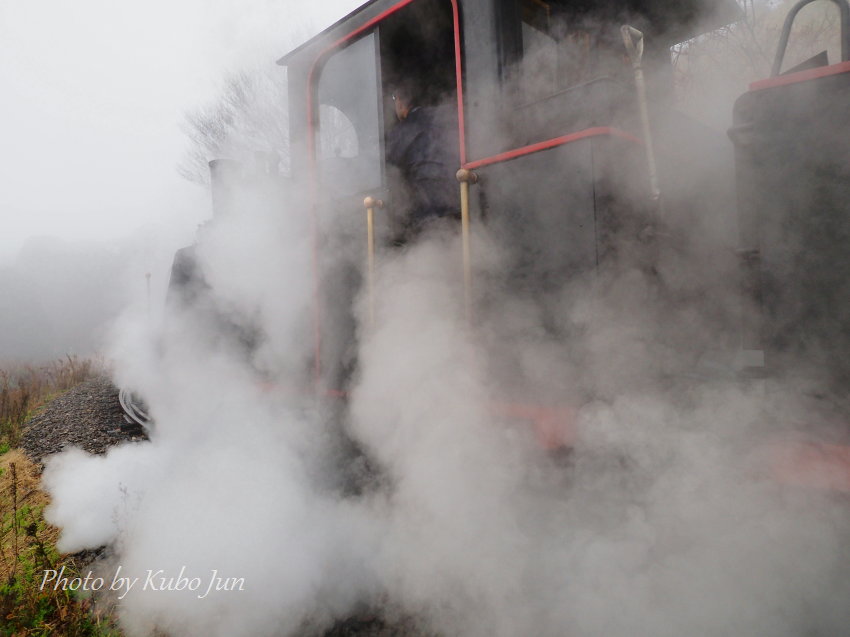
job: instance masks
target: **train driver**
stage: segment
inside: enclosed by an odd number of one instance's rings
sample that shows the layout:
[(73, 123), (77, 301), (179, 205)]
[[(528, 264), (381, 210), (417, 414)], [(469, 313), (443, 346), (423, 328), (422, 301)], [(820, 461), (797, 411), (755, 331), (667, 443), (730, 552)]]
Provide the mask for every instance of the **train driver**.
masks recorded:
[(387, 162), (399, 168), (408, 192), (403, 227), (403, 239), (411, 239), (421, 232), (424, 227), (441, 218), (459, 218), (459, 199), (458, 186), (455, 175), (459, 165), (459, 156), (457, 134), (457, 114), (450, 100), (441, 103), (429, 100), (410, 83), (401, 82), (395, 86), (392, 96), (398, 121), (387, 135)]

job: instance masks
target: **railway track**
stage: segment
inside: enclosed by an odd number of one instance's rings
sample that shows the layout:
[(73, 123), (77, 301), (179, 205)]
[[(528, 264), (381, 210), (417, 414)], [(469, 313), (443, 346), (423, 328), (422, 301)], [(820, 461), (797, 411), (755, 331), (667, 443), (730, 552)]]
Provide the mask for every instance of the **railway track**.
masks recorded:
[(119, 389), (119, 402), (124, 414), (124, 418), (128, 425), (141, 427), (147, 433), (154, 424), (148, 413), (147, 407), (141, 397), (126, 388)]

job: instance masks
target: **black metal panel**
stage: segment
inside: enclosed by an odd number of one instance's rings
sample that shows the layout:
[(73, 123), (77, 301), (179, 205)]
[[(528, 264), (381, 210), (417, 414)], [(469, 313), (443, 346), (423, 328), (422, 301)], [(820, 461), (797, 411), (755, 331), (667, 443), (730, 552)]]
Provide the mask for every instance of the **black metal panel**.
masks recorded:
[(583, 139), (542, 151), (476, 169), (480, 177), (480, 193), (487, 206), (483, 213), (494, 234), (502, 240), (510, 257), (506, 269), (516, 289), (536, 296), (560, 287), (572, 277), (591, 273), (601, 264), (616, 257), (617, 249), (638, 236), (642, 222), (636, 219), (636, 212), (647, 198), (645, 189), (635, 178), (642, 175), (642, 148), (633, 142), (616, 137), (600, 136)]
[(467, 158), (481, 157), (493, 154), (504, 148), (507, 142), (502, 132), (502, 106), (505, 100), (503, 92), (504, 53), (499, 50), (503, 40), (499, 35), (499, 29), (503, 27), (504, 18), (497, 10), (498, 2), (462, 2), (461, 27), (463, 45), (464, 85), (464, 104), (466, 123)]
[(489, 205), (488, 221), (507, 245), (511, 260), (508, 268), (518, 285), (540, 289), (555, 286), (571, 275), (592, 269), (596, 263), (596, 235), (592, 141), (581, 141), (478, 169), (481, 188)]
[(526, 145), (568, 133), (598, 126), (614, 126), (630, 130), (638, 130), (634, 85), (603, 77), (568, 88), (539, 100), (523, 102), (514, 109), (510, 125), (512, 139), (515, 145)]
[(556, 10), (568, 12), (578, 18), (583, 16), (614, 24), (629, 22), (647, 31), (647, 35), (657, 38), (666, 46), (691, 38), (715, 28), (728, 24), (742, 17), (742, 13), (735, 0), (548, 0), (548, 4)]
[(742, 247), (758, 277), (757, 291), (763, 308), (761, 333), (767, 366), (775, 373), (802, 373), (844, 382), (850, 380), (850, 155), (850, 109), (850, 72), (748, 92), (736, 102), (733, 129), (729, 132), (735, 144)]

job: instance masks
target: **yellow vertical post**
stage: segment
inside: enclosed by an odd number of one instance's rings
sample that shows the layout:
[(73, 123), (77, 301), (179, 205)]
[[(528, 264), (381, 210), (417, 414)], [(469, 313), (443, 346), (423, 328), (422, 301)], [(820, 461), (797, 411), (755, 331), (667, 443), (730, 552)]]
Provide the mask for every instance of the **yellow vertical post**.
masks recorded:
[(455, 175), (460, 184), (461, 220), (463, 264), (464, 295), (465, 309), (467, 320), (471, 323), (472, 318), (471, 295), (471, 265), (470, 232), (469, 193), (469, 183), (477, 183), (478, 177), (474, 172), (461, 168)]
[(663, 203), (658, 178), (658, 171), (654, 149), (649, 116), (646, 83), (642, 66), (642, 60), (644, 52), (644, 33), (628, 25), (623, 25), (620, 30), (627, 53), (632, 63), (634, 73), (638, 104), (648, 168), (650, 185), (650, 193), (660, 216), (664, 217)]
[(368, 295), (369, 317), (370, 325), (374, 325), (374, 255), (375, 251), (374, 244), (374, 208), (379, 208), (383, 206), (383, 202), (368, 195), (364, 200), (367, 216), (367, 281)]

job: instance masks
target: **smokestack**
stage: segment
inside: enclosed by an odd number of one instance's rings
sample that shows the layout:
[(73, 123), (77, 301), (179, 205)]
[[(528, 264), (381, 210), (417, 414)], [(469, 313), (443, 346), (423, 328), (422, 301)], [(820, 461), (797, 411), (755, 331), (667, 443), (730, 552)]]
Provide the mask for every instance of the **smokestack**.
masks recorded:
[(237, 191), (242, 179), (243, 166), (241, 162), (231, 159), (214, 159), (209, 162), (213, 216), (218, 217), (229, 215), (235, 208)]

